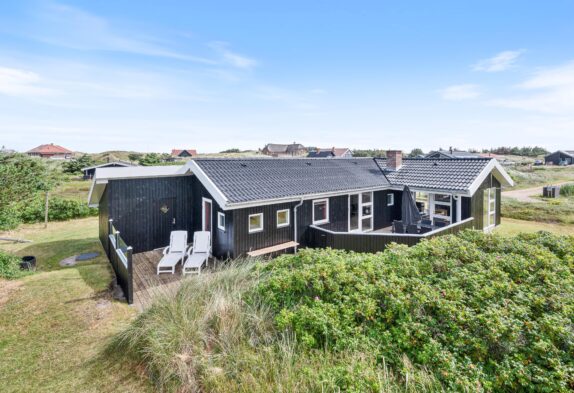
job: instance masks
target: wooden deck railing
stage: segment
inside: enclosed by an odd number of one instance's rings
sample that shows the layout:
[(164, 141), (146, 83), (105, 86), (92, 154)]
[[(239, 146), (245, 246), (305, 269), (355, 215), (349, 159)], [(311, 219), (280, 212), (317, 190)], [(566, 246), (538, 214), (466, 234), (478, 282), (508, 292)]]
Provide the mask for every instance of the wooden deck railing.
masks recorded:
[(122, 289), (129, 305), (133, 303), (133, 280), (132, 247), (126, 245), (120, 235), (120, 232), (115, 229), (112, 218), (110, 219), (108, 225), (108, 241), (107, 254), (115, 274), (117, 283)]
[(312, 225), (308, 231), (308, 246), (314, 248), (325, 248), (342, 249), (360, 252), (368, 252), (373, 253), (382, 251), (391, 243), (405, 244), (409, 246), (413, 246), (422, 240), (439, 236), (454, 234), (466, 229), (474, 229), (473, 217), (467, 219), (451, 225), (423, 234), (372, 233), (336, 232)]

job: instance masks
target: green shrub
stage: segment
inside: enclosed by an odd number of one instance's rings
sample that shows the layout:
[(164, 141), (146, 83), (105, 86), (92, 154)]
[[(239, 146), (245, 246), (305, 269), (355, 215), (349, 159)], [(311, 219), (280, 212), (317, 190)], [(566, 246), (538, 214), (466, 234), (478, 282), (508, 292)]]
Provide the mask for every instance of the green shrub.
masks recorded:
[(258, 284), (257, 295), (266, 301), (273, 311), (277, 328), (293, 331), (302, 345), (309, 349), (325, 349), (337, 353), (353, 351), (372, 354), (389, 362), (395, 370), (400, 370), (404, 354), (417, 365), (430, 369), (449, 391), (569, 391), (574, 388), (574, 237), (559, 237), (546, 233), (505, 238), (469, 231), (458, 237), (450, 236), (424, 241), (415, 247), (395, 246), (381, 254), (363, 254), (331, 250), (302, 250), (297, 254), (280, 257), (260, 269), (265, 278)]
[(560, 195), (567, 197), (574, 197), (574, 184), (564, 184), (566, 185), (562, 185), (560, 189)]
[(441, 386), (432, 375), (411, 365), (407, 358), (401, 359), (401, 367), (409, 380), (396, 376), (372, 354), (353, 351), (332, 352), (319, 349), (304, 349), (289, 331), (278, 331), (273, 324), (273, 316), (264, 301), (251, 292), (260, 279), (253, 271), (251, 263), (239, 266), (232, 266), (219, 272), (205, 275), (185, 281), (176, 295), (158, 300), (125, 330), (116, 337), (110, 346), (108, 356), (127, 356), (142, 363), (160, 391), (187, 392), (243, 392), (247, 393), (266, 392), (433, 392), (440, 391)]
[[(99, 210), (93, 208), (89, 208), (86, 202), (72, 199), (65, 199), (58, 197), (52, 197), (49, 202), (48, 217), (49, 221), (62, 221), (77, 218), (82, 218), (97, 215)], [(45, 206), (44, 201), (40, 198), (39, 198), (26, 205), (21, 207), (20, 212), (20, 218), (22, 222), (29, 223), (40, 222), (44, 220), (45, 210)]]
[(0, 250), (0, 278), (9, 279), (16, 279), (24, 276), (30, 274), (30, 272), (26, 270), (20, 270), (20, 264), (21, 260), (19, 257), (12, 255)]

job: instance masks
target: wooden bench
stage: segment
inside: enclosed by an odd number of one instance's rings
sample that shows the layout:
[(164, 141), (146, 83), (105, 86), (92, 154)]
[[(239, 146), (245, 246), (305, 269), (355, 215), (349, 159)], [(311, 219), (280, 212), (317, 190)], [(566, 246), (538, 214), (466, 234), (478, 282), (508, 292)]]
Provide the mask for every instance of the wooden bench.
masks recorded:
[(251, 257), (255, 257), (279, 251), (282, 251), (291, 248), (297, 247), (300, 244), (294, 241), (290, 241), (290, 242), (283, 243), (276, 245), (256, 250), (248, 252), (247, 255)]

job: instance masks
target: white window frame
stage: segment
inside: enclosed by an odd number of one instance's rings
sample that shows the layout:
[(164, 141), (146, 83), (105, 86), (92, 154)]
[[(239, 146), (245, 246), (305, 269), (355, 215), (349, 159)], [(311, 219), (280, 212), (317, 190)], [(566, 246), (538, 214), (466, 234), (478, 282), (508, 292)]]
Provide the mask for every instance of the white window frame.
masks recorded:
[[(253, 213), (255, 214), (250, 214), (248, 217), (248, 233), (255, 233), (260, 232), (264, 230), (264, 217), (263, 213)], [(251, 220), (251, 216), (252, 218), (254, 216), (260, 216), (260, 220), (261, 224), (260, 227), (253, 229), (252, 230), (250, 224)]]
[[(443, 201), (437, 201), (435, 197), (438, 193), (429, 193), (430, 204), (429, 213), (430, 218), (433, 223), (435, 218), (439, 218), (439, 219), (448, 221), (450, 226), (453, 222), (453, 212), (452, 208), (453, 200), (453, 194), (439, 193), (441, 195), (446, 195), (450, 196), (450, 200), (448, 203)], [(438, 214), (435, 214), (435, 208), (437, 205), (440, 206), (448, 207), (450, 212), (450, 216), (446, 216)]]
[[(282, 210), (277, 210), (276, 214), (276, 218), (277, 228), (281, 228), (290, 226), (290, 209), (280, 209)], [(287, 222), (285, 223), (279, 224), (279, 214), (286, 212), (287, 216)]]
[[(225, 229), (226, 220), (225, 213), (221, 212), (218, 212), (217, 219), (217, 225), (218, 229), (225, 232), (226, 227)], [(223, 225), (221, 225), (221, 220), (223, 217)]]
[(496, 226), (496, 196), (497, 191), (496, 187), (491, 187), (484, 190), (488, 193), (488, 212), (487, 216), (488, 222), (483, 224), (485, 230), (490, 230)]
[[(318, 225), (322, 224), (329, 223), (329, 201), (328, 197), (323, 199), (312, 200), (312, 219), (313, 225)], [(316, 220), (315, 217), (315, 207), (316, 206), (314, 205), (325, 202), (326, 206), (326, 218), (321, 220)]]
[[(387, 193), (386, 198), (386, 206), (389, 207), (393, 206), (395, 205), (395, 201), (394, 197), (395, 197), (394, 193), (390, 192), (391, 193)], [(391, 201), (389, 203), (389, 197), (391, 197)]]

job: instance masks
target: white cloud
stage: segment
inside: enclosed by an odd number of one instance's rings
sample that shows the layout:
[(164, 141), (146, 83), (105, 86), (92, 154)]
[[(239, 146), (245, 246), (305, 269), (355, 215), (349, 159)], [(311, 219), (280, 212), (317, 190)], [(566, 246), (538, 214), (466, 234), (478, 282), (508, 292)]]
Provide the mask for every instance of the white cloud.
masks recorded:
[(516, 86), (518, 93), (512, 97), (500, 98), (489, 101), (491, 105), (532, 111), (567, 115), (571, 116), (574, 112), (574, 60), (572, 62), (556, 67), (539, 70), (533, 76)]
[(257, 61), (251, 58), (236, 53), (228, 49), (228, 43), (217, 41), (209, 44), (209, 46), (219, 54), (222, 58), (224, 62), (234, 67), (245, 69), (249, 69), (254, 67), (257, 65)]
[(512, 51), (504, 51), (499, 53), (491, 58), (481, 60), (472, 67), (474, 71), (494, 72), (498, 72), (506, 70), (512, 67), (516, 62), (518, 58), (525, 50), (514, 50)]
[(108, 20), (75, 7), (59, 4), (52, 4), (41, 13), (35, 24), (39, 28), (37, 33), (26, 33), (40, 41), (64, 47), (81, 50), (95, 50), (120, 52), (157, 57), (161, 57), (212, 65), (218, 63), (213, 60), (170, 49), (170, 42), (159, 42), (155, 37), (141, 36), (130, 31), (121, 31), (113, 26)]
[(42, 96), (51, 94), (54, 91), (42, 86), (42, 81), (39, 75), (30, 71), (12, 68), (0, 67), (0, 94), (4, 94), (14, 96)]
[(476, 98), (480, 95), (479, 86), (475, 84), (462, 84), (458, 85), (453, 85), (446, 88), (440, 91), (443, 99), (448, 100), (456, 101), (467, 100)]

